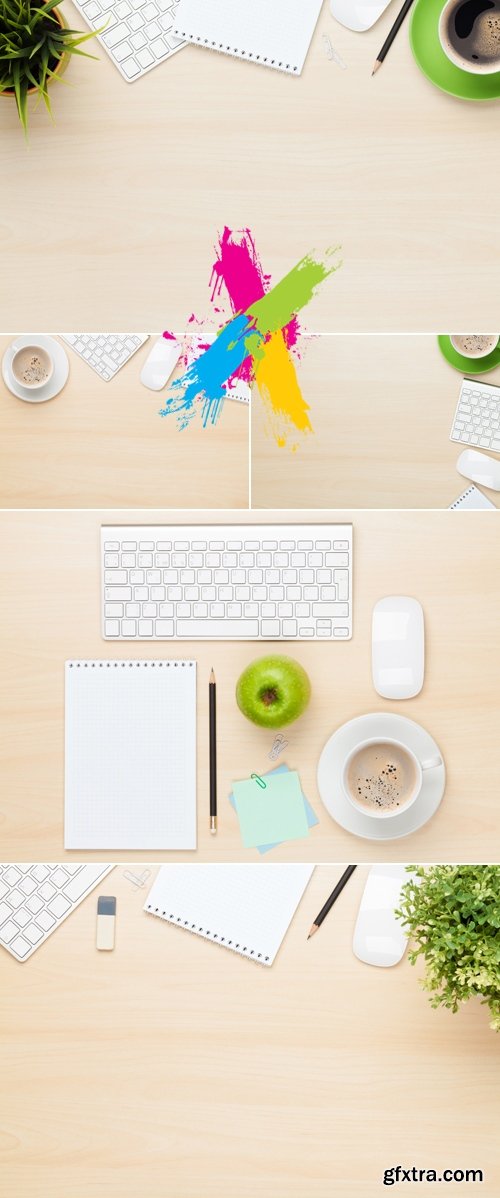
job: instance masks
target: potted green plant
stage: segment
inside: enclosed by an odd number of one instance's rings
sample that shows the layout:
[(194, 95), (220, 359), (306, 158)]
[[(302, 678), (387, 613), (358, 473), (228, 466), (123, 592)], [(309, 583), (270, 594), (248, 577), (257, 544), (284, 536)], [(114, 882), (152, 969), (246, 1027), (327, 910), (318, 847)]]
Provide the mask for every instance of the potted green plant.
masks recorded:
[(85, 34), (69, 29), (61, 13), (56, 7), (57, 0), (50, 0), (40, 3), (35, 0), (0, 0), (0, 94), (15, 100), (19, 117), (26, 134), (28, 125), (28, 95), (34, 94), (45, 103), (47, 110), (51, 115), (51, 108), (48, 88), (51, 81), (59, 79), (71, 56), (75, 54), (93, 58), (80, 49), (81, 44), (94, 37), (96, 30)]
[(404, 924), (411, 943), (409, 959), (413, 966), (421, 956), (425, 962), (425, 975), (421, 985), (431, 993), (431, 1005), (436, 1008), (442, 1005), (456, 1013), (460, 1005), (477, 996), (489, 1008), (492, 1028), (500, 1032), (500, 865), (455, 865), (409, 866), (412, 876), (403, 887), (400, 908), (396, 914)]

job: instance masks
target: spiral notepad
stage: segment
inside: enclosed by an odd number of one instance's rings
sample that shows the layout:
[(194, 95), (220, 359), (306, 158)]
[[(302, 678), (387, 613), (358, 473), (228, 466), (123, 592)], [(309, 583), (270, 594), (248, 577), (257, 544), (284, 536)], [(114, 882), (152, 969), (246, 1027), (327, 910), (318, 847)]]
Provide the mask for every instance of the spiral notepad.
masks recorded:
[(123, 661), (68, 661), (65, 666), (65, 847), (69, 849), (196, 849), (196, 663), (192, 661)]
[(161, 867), (144, 907), (145, 911), (261, 964), (270, 966), (273, 962), (315, 867), (305, 864), (196, 864), (192, 865), (170, 865)]
[(223, 0), (179, 0), (176, 17), (175, 35), (204, 47), (297, 75), (301, 73), (322, 5), (323, 0)]
[(496, 510), (494, 504), (477, 488), (472, 485), (464, 491), (456, 501), (450, 505), (450, 510), (463, 509), (491, 509)]

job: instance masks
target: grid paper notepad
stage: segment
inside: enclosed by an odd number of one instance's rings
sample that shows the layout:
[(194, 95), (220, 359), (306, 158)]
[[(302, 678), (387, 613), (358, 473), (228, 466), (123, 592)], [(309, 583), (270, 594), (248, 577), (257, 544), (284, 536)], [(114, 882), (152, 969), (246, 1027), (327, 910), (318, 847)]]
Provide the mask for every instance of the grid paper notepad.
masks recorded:
[(179, 0), (176, 16), (175, 34), (183, 39), (204, 47), (297, 75), (301, 73), (322, 5), (323, 0)]
[(65, 848), (70, 849), (196, 849), (196, 662), (188, 661), (68, 661), (65, 670)]
[(270, 966), (274, 960), (315, 867), (302, 864), (216, 864), (170, 865), (161, 867), (144, 906), (145, 911), (259, 963)]

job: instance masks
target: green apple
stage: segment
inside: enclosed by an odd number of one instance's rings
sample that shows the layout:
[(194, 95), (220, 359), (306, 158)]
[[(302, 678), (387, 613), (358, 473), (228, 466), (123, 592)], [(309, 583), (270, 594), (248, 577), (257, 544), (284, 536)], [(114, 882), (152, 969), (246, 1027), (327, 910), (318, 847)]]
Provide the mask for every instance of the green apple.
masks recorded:
[(282, 655), (270, 655), (254, 660), (242, 673), (236, 685), (236, 698), (238, 706), (244, 715), (255, 724), (272, 729), (278, 729), (295, 721), (304, 711), (309, 703), (311, 688), (308, 676), (302, 666), (292, 658)]

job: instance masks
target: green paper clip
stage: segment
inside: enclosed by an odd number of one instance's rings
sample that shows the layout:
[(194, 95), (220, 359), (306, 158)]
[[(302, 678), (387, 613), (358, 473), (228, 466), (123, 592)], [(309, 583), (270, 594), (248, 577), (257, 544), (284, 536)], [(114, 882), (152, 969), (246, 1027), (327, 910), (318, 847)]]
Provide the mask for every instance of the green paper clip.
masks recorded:
[(256, 773), (252, 773), (250, 777), (251, 777), (251, 779), (256, 781), (259, 786), (263, 789), (266, 789), (267, 785), (265, 781), (258, 775)]

